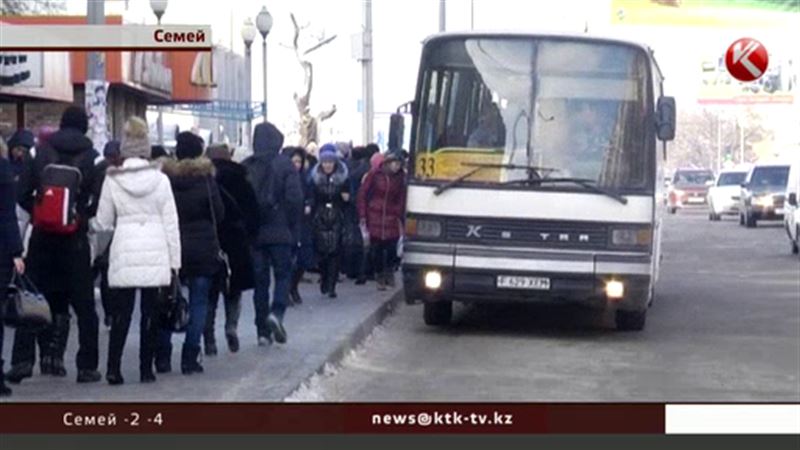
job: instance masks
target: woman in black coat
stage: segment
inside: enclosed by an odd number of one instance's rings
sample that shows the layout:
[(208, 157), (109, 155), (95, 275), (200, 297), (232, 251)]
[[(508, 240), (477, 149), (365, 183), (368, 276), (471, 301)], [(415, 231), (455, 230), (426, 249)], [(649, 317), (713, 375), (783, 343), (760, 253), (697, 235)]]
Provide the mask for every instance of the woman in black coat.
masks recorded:
[[(189, 131), (178, 134), (176, 150), (177, 161), (162, 159), (164, 172), (169, 176), (178, 213), (181, 242), (182, 263), (180, 277), (189, 286), (189, 321), (181, 356), (181, 372), (186, 375), (203, 372), (203, 368), (199, 361), (200, 339), (205, 327), (210, 292), (213, 278), (217, 276), (222, 267), (219, 258), (220, 249), (214, 224), (224, 220), (224, 208), (218, 186), (214, 178), (214, 166), (210, 160), (202, 156), (203, 140)], [(160, 373), (170, 372), (171, 368), (171, 332), (165, 331), (161, 333), (156, 359), (156, 370)]]
[(2, 356), (4, 327), (2, 321), (6, 298), (6, 290), (15, 269), (18, 273), (24, 273), (25, 268), (22, 258), (23, 246), (18, 227), (16, 212), (16, 201), (14, 175), (11, 163), (7, 158), (7, 148), (4, 142), (0, 137), (0, 397), (10, 396), (12, 392), (5, 384), (3, 372), (3, 361)]
[(345, 218), (344, 213), (345, 205), (350, 199), (347, 167), (339, 158), (335, 146), (327, 144), (320, 149), (320, 163), (312, 169), (310, 176), (311, 192), (311, 223), (313, 231), (314, 247), (319, 264), (321, 279), (321, 292), (332, 298), (337, 298), (336, 285), (339, 272), (338, 268), (343, 247), (342, 242)]
[(248, 181), (246, 169), (241, 165), (231, 160), (231, 153), (227, 145), (223, 144), (208, 147), (207, 154), (216, 168), (216, 176), (225, 210), (225, 218), (218, 223), (218, 233), (222, 249), (228, 257), (231, 273), (227, 283), (224, 276), (215, 277), (210, 294), (208, 312), (204, 334), (204, 347), (206, 356), (216, 355), (215, 322), (218, 300), (221, 293), (224, 297), (225, 317), (225, 334), (229, 350), (236, 353), (240, 347), (237, 331), (241, 307), (242, 291), (254, 289), (254, 276), (252, 256), (250, 249), (253, 239), (258, 232), (258, 211), (256, 198), (252, 187)]
[(299, 284), (305, 272), (311, 270), (315, 267), (313, 240), (311, 226), (311, 187), (308, 180), (309, 168), (311, 164), (311, 156), (301, 147), (285, 147), (281, 153), (288, 157), (297, 171), (301, 179), (304, 196), (304, 203), (303, 214), (298, 227), (297, 245), (293, 250), (293, 272), (290, 287), (289, 296), (293, 305), (302, 304), (302, 298), (299, 292)]

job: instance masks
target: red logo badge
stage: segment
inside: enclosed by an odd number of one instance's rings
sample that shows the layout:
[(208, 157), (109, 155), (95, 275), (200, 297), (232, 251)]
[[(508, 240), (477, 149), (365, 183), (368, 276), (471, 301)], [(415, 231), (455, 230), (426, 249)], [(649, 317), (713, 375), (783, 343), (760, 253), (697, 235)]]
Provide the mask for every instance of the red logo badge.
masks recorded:
[(751, 38), (741, 38), (733, 43), (727, 50), (725, 58), (726, 66), (729, 73), (736, 79), (740, 81), (747, 82), (755, 81), (763, 75), (767, 69), (769, 60), (768, 53), (763, 44), (756, 40)]

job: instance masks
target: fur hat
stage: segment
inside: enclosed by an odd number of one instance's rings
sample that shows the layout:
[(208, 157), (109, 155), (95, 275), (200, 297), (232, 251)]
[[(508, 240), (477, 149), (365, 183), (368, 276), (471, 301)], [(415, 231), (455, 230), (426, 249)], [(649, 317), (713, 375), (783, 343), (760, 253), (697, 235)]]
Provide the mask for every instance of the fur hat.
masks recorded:
[(196, 158), (202, 156), (203, 152), (203, 140), (198, 136), (188, 131), (180, 132), (176, 139), (176, 148), (175, 153), (178, 160)]
[(74, 128), (84, 134), (88, 131), (88, 115), (83, 107), (73, 105), (68, 107), (62, 114), (59, 127), (62, 129), (67, 128)]
[(146, 122), (142, 119), (138, 117), (131, 117), (126, 122), (123, 129), (123, 134), (120, 145), (120, 155), (123, 159), (134, 158), (148, 159), (151, 154), (149, 139), (149, 130)]

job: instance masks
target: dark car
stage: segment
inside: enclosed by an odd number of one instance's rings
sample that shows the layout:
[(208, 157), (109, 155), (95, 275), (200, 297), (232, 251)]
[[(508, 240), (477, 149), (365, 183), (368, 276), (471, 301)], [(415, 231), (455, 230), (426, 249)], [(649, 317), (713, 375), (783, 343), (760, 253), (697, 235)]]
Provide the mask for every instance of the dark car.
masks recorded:
[(752, 168), (746, 180), (742, 185), (739, 209), (740, 224), (749, 228), (755, 228), (758, 220), (783, 220), (785, 195), (790, 168), (789, 164), (760, 164)]
[(675, 173), (672, 180), (667, 197), (667, 206), (670, 213), (675, 214), (678, 209), (686, 207), (697, 206), (705, 206), (707, 203), (707, 196), (709, 187), (713, 184), (715, 177), (712, 171), (704, 169), (678, 169)]

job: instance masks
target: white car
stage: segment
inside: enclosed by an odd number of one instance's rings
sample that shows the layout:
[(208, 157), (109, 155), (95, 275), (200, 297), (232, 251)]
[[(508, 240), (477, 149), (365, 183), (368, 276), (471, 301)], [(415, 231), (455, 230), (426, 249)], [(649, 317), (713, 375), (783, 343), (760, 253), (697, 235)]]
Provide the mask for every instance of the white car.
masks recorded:
[(741, 191), (741, 184), (745, 182), (748, 172), (746, 169), (728, 169), (720, 172), (716, 178), (713, 185), (709, 188), (708, 197), (709, 220), (714, 221), (720, 221), (722, 215), (738, 215), (738, 208), (739, 198)]
[(796, 254), (800, 253), (800, 162), (796, 162), (791, 165), (788, 181), (786, 195), (786, 201), (784, 207), (784, 225), (788, 235), (790, 242), (792, 253)]

